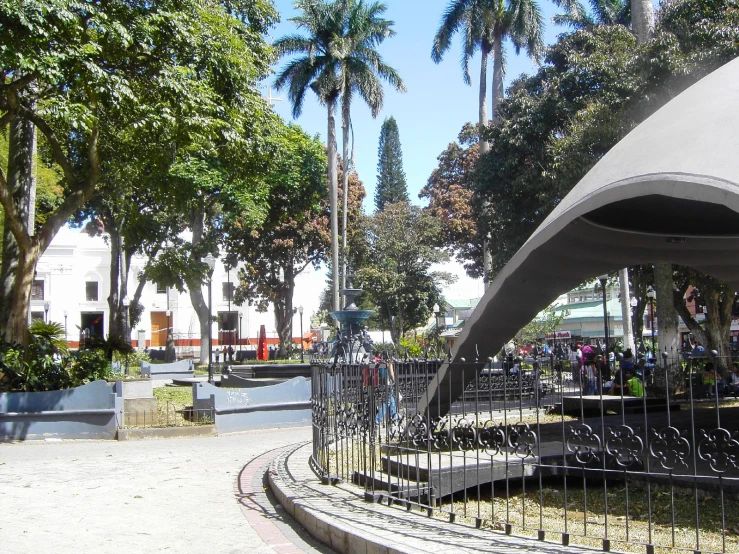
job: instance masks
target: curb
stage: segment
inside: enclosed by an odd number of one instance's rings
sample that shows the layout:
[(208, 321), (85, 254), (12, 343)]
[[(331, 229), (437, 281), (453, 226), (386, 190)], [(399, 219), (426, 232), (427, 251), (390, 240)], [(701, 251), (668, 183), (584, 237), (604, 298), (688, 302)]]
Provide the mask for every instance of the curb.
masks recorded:
[(317, 540), (341, 554), (509, 554), (512, 550), (522, 554), (592, 554), (601, 550), (575, 545), (566, 546), (543, 540), (458, 524), (451, 523), (438, 518), (429, 518), (421, 513), (377, 503), (367, 502), (362, 491), (347, 484), (323, 485), (309, 467), (309, 460), (312, 448), (311, 442), (281, 452), (270, 462), (268, 478), (271, 490), (286, 512)]
[(285, 458), (296, 451), (283, 453), (271, 461), (268, 477), (271, 490), (286, 512), (305, 529), (314, 538), (340, 554), (416, 554), (423, 551), (415, 549), (408, 549), (398, 548), (398, 544), (392, 544), (365, 536), (359, 532), (356, 528), (338, 521), (312, 506), (298, 494), (291, 490), (281, 479), (275, 465), (285, 463)]
[(215, 425), (199, 425), (195, 426), (158, 428), (140, 428), (118, 429), (117, 440), (121, 441), (155, 439), (184, 438), (201, 437), (210, 437), (218, 435)]

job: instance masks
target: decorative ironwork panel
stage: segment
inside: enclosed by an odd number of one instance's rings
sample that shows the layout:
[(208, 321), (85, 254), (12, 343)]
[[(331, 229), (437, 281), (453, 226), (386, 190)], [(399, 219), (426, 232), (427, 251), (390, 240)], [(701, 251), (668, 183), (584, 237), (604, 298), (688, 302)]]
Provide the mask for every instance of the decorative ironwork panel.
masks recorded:
[(605, 446), (607, 453), (613, 457), (617, 465), (623, 468), (630, 468), (641, 463), (641, 457), (644, 453), (644, 444), (642, 438), (635, 433), (634, 429), (626, 425), (612, 427), (607, 427), (606, 430)]
[(601, 437), (594, 433), (593, 429), (588, 424), (580, 424), (576, 425), (572, 425), (567, 428), (566, 439), (566, 444), (568, 451), (574, 454), (578, 463), (583, 464), (588, 464), (594, 461), (600, 461), (599, 454), (601, 450)]
[(727, 429), (721, 428), (717, 428), (707, 432), (701, 429), (700, 433), (702, 438), (698, 446), (698, 453), (701, 459), (708, 462), (712, 470), (718, 473), (724, 473), (732, 468), (736, 469), (739, 468), (739, 442), (737, 439), (737, 433), (731, 434)]
[(651, 429), (650, 454), (656, 458), (662, 467), (669, 470), (673, 470), (678, 467), (688, 468), (686, 459), (691, 450), (690, 443), (686, 437), (682, 436), (679, 430), (674, 427), (670, 426), (659, 430)]

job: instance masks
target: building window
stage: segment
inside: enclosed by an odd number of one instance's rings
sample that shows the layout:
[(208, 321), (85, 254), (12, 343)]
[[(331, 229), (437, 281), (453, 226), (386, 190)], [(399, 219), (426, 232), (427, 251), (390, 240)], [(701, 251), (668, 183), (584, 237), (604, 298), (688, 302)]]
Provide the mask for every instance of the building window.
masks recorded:
[(44, 312), (33, 311), (32, 313), (31, 311), (31, 320), (39, 320), (44, 321), (45, 317), (45, 316)]
[(225, 282), (227, 283), (222, 283), (222, 293), (223, 301), (233, 301), (234, 293), (234, 283), (230, 282)]
[(156, 285), (156, 293), (159, 294), (166, 294), (167, 290), (167, 287), (158, 283)]
[(86, 281), (86, 301), (98, 301), (98, 281)]
[(44, 300), (44, 280), (34, 280), (32, 285), (31, 294), (31, 300)]

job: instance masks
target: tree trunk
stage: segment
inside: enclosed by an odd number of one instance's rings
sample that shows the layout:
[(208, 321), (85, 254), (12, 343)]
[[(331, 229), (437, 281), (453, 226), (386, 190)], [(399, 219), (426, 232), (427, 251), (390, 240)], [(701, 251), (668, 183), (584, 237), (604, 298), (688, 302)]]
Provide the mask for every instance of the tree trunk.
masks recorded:
[[(189, 279), (185, 279), (188, 289), (192, 306), (198, 316), (200, 327), (200, 363), (205, 364), (209, 363), (208, 353), (209, 341), (211, 338), (212, 324), (209, 306), (204, 302), (202, 287), (202, 282)], [(192, 243), (193, 251), (197, 251), (197, 246), (201, 243), (204, 229), (204, 209), (201, 204), (194, 211), (191, 217)], [(194, 258), (194, 260), (200, 262), (200, 256)], [(212, 292), (212, 283), (209, 284)], [(212, 274), (208, 279), (212, 279)]]
[(4, 339), (9, 342), (17, 342), (24, 346), (28, 344), (28, 310), (32, 285), (34, 280), (35, 270), (41, 251), (38, 245), (34, 242), (30, 248), (19, 248), (14, 286), (11, 290), (10, 301), (10, 313)]
[(332, 300), (333, 310), (340, 310), (339, 283), (338, 227), (338, 210), (337, 212), (338, 198), (337, 163), (336, 155), (337, 151), (335, 124), (335, 99), (330, 97), (327, 101), (328, 121), (327, 138), (328, 172), (330, 204), (331, 243), (332, 251)]
[[(14, 204), (30, 235), (33, 234), (34, 223), (32, 214), (36, 211), (33, 209), (35, 181), (33, 169), (33, 156), (35, 148), (35, 127), (29, 121), (14, 117), (11, 122), (9, 132), (8, 171), (7, 178), (8, 188), (13, 198)], [(2, 261), (0, 267), (0, 322), (6, 322), (10, 320), (13, 291), (17, 271), (19, 251), (18, 244), (9, 228), (5, 224), (2, 240)], [(3, 332), (0, 336), (6, 336)]]
[(343, 144), (342, 157), (342, 166), (343, 170), (342, 177), (342, 196), (343, 200), (342, 219), (342, 247), (341, 251), (342, 261), (342, 289), (347, 288), (347, 274), (348, 270), (347, 251), (347, 222), (348, 202), (349, 152), (349, 136), (350, 114), (350, 107), (349, 102), (344, 101), (342, 107), (342, 138)]
[[(47, 219), (36, 234), (34, 224), (30, 222), (30, 216), (23, 217), (9, 187), (4, 175), (0, 173), (0, 203), (5, 211), (5, 226), (13, 235), (18, 246), (18, 261), (13, 288), (10, 293), (9, 311), (10, 315), (4, 335), (9, 342), (18, 342), (26, 346), (28, 339), (27, 327), (30, 293), (39, 257), (47, 248), (60, 228), (65, 225), (71, 215), (88, 201), (93, 194), (100, 176), (100, 162), (97, 148), (99, 135), (99, 127), (94, 123), (91, 128), (87, 149), (88, 163), (85, 168), (87, 176), (85, 182), (76, 180), (72, 162), (64, 156), (61, 147), (52, 133), (46, 133), (46, 140), (51, 143), (51, 151), (55, 161), (64, 169), (66, 184), (73, 190)], [(9, 107), (16, 113), (20, 113), (18, 98), (11, 94), (9, 98)], [(24, 202), (29, 208), (32, 203), (30, 199)], [(33, 143), (30, 147), (32, 157)]]
[[(481, 134), (488, 124), (487, 103), (487, 68), (490, 49), (487, 43), (483, 42), (481, 50), (481, 65), (480, 72), (479, 95), (479, 126)], [(479, 147), (480, 155), (486, 154), (489, 150), (489, 143), (481, 139), (479, 142)]]
[(280, 342), (277, 357), (283, 359), (288, 357), (291, 353), (293, 344), (292, 339), (293, 335), (292, 330), (293, 311), (294, 269), (291, 264), (282, 268), (284, 279), (281, 298), (276, 301), (274, 306), (276, 329)]
[(709, 353), (713, 350), (718, 351), (718, 357), (713, 359), (720, 374), (727, 377), (731, 362), (731, 329), (733, 299), (734, 293), (724, 285), (716, 288), (707, 289), (704, 287), (701, 291), (707, 310), (705, 325), (706, 333), (709, 339), (709, 343), (712, 348), (708, 349)]
[(630, 297), (628, 268), (623, 268), (619, 273), (619, 279), (621, 298), (621, 305), (623, 328), (623, 334), (624, 350), (629, 349), (635, 352), (635, 347), (633, 335), (631, 314)]
[(495, 125), (500, 121), (499, 106), (504, 97), (503, 74), (503, 67), (504, 63), (502, 47), (503, 35), (500, 27), (501, 23), (496, 23), (494, 33), (493, 56), (493, 73), (492, 116), (492, 124)]
[[(493, 54), (492, 105), (492, 124), (495, 125), (500, 121), (499, 106), (504, 97), (503, 78), (503, 35), (498, 22), (494, 31)], [(493, 256), (493, 251), (494, 245), (491, 244), (491, 237), (489, 235), (483, 239), (483, 287), (486, 292), (492, 278)], [(483, 153), (483, 143), (481, 140), (480, 145), (480, 152)], [(484, 150), (490, 149), (485, 142), (487, 148)], [(482, 107), (480, 116), (482, 116)], [(491, 209), (495, 209), (494, 205)]]
[[(678, 313), (697, 341), (704, 346), (709, 357), (716, 365), (719, 374), (724, 375), (728, 373), (731, 360), (730, 330), (732, 317), (733, 293), (726, 285), (720, 285), (716, 288), (703, 285), (700, 289), (701, 295), (706, 306), (705, 319), (702, 326), (693, 316), (688, 309), (680, 291), (675, 291), (674, 300)], [(711, 354), (712, 350), (718, 351), (718, 358)]]
[(658, 345), (661, 352), (667, 352), (670, 360), (674, 359), (679, 350), (678, 331), (678, 318), (674, 300), (673, 269), (670, 263), (659, 263), (654, 265), (654, 277), (656, 293), (656, 312), (658, 319), (657, 329), (659, 334)]
[(124, 334), (122, 321), (121, 298), (119, 295), (119, 281), (121, 270), (121, 243), (120, 226), (119, 222), (113, 222), (111, 217), (111, 225), (107, 230), (110, 236), (110, 244), (111, 248), (110, 257), (110, 269), (109, 273), (110, 283), (110, 292), (107, 299), (109, 308), (109, 328), (108, 337), (116, 336), (123, 337)]
[(632, 29), (637, 39), (637, 44), (642, 44), (648, 41), (652, 38), (654, 30), (654, 13), (652, 0), (631, 0)]

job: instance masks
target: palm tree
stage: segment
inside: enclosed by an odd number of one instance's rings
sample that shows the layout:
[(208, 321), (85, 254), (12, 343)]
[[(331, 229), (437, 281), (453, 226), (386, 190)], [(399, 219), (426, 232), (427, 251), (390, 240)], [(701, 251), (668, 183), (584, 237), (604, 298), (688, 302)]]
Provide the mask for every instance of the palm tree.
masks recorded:
[[(523, 47), (531, 58), (538, 59), (543, 49), (543, 20), (536, 0), (450, 0), (442, 17), (440, 26), (435, 36), (431, 56), (434, 62), (439, 63), (450, 46), (455, 32), (461, 32), (463, 43), (462, 66), (464, 83), (470, 84), (469, 61), (479, 48), (481, 55), (479, 102), (479, 122), (481, 129), (487, 126), (487, 66), (489, 54), (493, 52), (493, 83), (492, 123), (497, 123), (499, 116), (497, 108), (504, 95), (503, 85), (504, 59), (503, 43), (506, 38), (511, 40), (518, 55)], [(480, 144), (481, 153), (487, 152), (490, 146), (483, 140)]]
[(556, 24), (571, 27), (575, 29), (590, 29), (602, 25), (619, 25), (628, 26), (631, 22), (631, 3), (627, 0), (589, 0), (590, 13), (582, 3), (577, 0), (554, 0), (555, 5), (565, 9), (565, 13), (555, 15), (552, 20)]
[(273, 43), (277, 56), (301, 55), (288, 63), (276, 77), (274, 85), (278, 91), (288, 86), (288, 97), (291, 102), (293, 115), (296, 119), (301, 114), (306, 92), (310, 89), (317, 95), (319, 100), (327, 109), (328, 118), (327, 145), (332, 251), (332, 303), (334, 311), (340, 309), (338, 283), (338, 210), (337, 153), (335, 119), (335, 105), (341, 93), (340, 72), (340, 61), (342, 53), (346, 2), (327, 3), (322, 0), (297, 0), (295, 6), (302, 14), (290, 19), (300, 29), (306, 29), (308, 36), (297, 34), (285, 36)]
[[(503, 42), (506, 37), (512, 42), (517, 55), (523, 47), (529, 56), (537, 60), (543, 50), (543, 20), (536, 0), (450, 0), (435, 36), (431, 56), (434, 63), (439, 63), (450, 46), (455, 33), (460, 31), (463, 41), (462, 70), (464, 83), (470, 84), (469, 61), (479, 48), (481, 54), (479, 97), (479, 122), (480, 132), (487, 126), (487, 69), (488, 57), (493, 51), (493, 81), (492, 124), (499, 122), (498, 107), (504, 96), (503, 82), (504, 62)], [(486, 237), (483, 241), (483, 278), (485, 291), (492, 271), (492, 257)], [(480, 155), (486, 154), (490, 146), (484, 139), (479, 142)]]
[(343, 192), (342, 249), (342, 287), (346, 289), (347, 269), (347, 233), (349, 154), (349, 137), (351, 121), (350, 109), (352, 100), (355, 94), (359, 94), (369, 107), (373, 118), (377, 117), (383, 107), (384, 97), (381, 79), (388, 81), (397, 91), (405, 91), (405, 86), (395, 70), (385, 64), (375, 48), (387, 38), (396, 35), (392, 28), (393, 22), (380, 17), (387, 9), (385, 4), (375, 2), (367, 4), (362, 0), (355, 2), (343, 1), (346, 17), (345, 33), (342, 38), (343, 47), (339, 65), (342, 99), (343, 178), (342, 187)]

